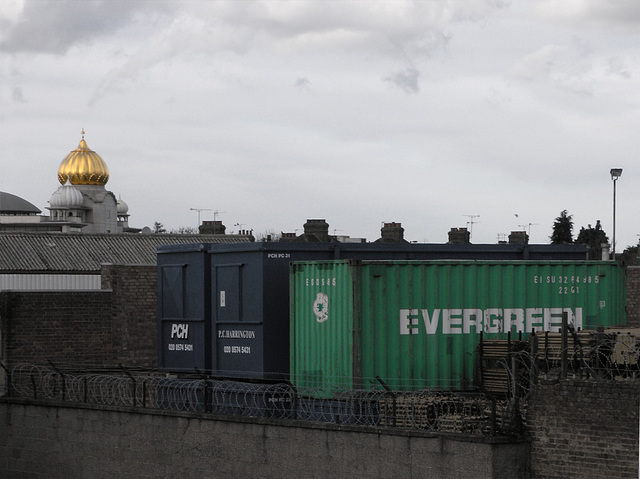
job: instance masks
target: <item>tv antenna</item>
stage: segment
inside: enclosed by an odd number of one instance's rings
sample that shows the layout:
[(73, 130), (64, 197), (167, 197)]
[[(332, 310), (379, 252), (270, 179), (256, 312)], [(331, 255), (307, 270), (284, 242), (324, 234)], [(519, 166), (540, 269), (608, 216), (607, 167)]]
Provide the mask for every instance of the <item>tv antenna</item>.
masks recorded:
[[(538, 224), (534, 223), (527, 223), (529, 224), (519, 225), (518, 226), (523, 228), (523, 232), (524, 230), (526, 232), (528, 236), (530, 236), (531, 226), (539, 225)], [(528, 227), (528, 232), (527, 230)]]
[(214, 222), (217, 218), (217, 215), (221, 214), (225, 214), (226, 212), (215, 210), (214, 213)]
[(467, 223), (467, 224), (469, 227), (469, 236), (470, 240), (472, 236), (473, 223), (474, 224), (478, 222), (473, 220), (478, 217), (479, 219), (480, 215), (462, 215), (469, 218), (469, 220)]
[(201, 224), (201, 212), (204, 211), (211, 211), (211, 209), (201, 208), (190, 208), (191, 211), (197, 211), (198, 215), (198, 228)]

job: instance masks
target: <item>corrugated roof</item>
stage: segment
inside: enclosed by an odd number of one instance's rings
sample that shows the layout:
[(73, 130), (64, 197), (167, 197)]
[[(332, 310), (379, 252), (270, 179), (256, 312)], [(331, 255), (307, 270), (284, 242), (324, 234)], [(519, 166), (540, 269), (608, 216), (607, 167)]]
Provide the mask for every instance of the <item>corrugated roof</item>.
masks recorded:
[(228, 235), (217, 235), (135, 234), (95, 234), (91, 235), (79, 234), (42, 233), (0, 233), (0, 272), (33, 272), (50, 271), (73, 272), (98, 272), (102, 263), (141, 265), (156, 265), (156, 249), (161, 245), (200, 243), (240, 243), (249, 242), (248, 236)]

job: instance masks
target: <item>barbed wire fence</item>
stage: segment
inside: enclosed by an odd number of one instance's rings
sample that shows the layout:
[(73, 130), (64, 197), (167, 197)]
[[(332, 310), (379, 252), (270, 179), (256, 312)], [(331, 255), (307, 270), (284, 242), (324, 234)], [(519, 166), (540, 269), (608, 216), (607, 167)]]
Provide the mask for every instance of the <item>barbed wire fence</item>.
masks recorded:
[(189, 376), (123, 367), (92, 369), (55, 365), (19, 365), (7, 371), (8, 396), (36, 400), (191, 412), (304, 421), (313, 421), (381, 428), (407, 428), (435, 432), (449, 432), (488, 435), (516, 435), (524, 433), (527, 403), (539, 379), (639, 380), (640, 342), (635, 335), (625, 332), (584, 331), (576, 332), (567, 327), (564, 332), (536, 334), (524, 341), (509, 341), (502, 350), (494, 344), (481, 342), (479, 347), (480, 369), (479, 392), (456, 392), (434, 389), (393, 391), (379, 378), (370, 378), (378, 385), (365, 389), (357, 389), (317, 387), (297, 388), (287, 382), (265, 383), (215, 378), (202, 373)]
[(260, 383), (208, 378), (169, 377), (166, 373), (120, 369), (97, 371), (66, 368), (50, 365), (19, 365), (10, 370), (9, 396), (36, 400), (112, 406), (119, 406), (229, 415), (323, 422), (382, 428), (410, 428), (437, 432), (461, 432), (477, 434), (510, 434), (508, 401), (492, 399), (477, 393), (458, 393), (440, 390), (393, 391), (380, 387), (369, 389), (324, 388), (320, 387), (296, 388), (289, 383)]

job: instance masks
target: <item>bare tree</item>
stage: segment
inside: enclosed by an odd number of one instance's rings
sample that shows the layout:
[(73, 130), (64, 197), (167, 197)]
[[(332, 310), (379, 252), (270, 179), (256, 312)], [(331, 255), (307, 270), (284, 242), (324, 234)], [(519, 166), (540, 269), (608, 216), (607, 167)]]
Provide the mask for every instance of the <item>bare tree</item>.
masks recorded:
[(261, 242), (263, 241), (268, 242), (278, 242), (282, 234), (272, 229), (269, 229), (262, 233), (258, 233), (255, 235), (256, 241)]
[(193, 227), (182, 226), (177, 228), (170, 231), (171, 234), (181, 234), (185, 235), (198, 234), (199, 232), (197, 228)]

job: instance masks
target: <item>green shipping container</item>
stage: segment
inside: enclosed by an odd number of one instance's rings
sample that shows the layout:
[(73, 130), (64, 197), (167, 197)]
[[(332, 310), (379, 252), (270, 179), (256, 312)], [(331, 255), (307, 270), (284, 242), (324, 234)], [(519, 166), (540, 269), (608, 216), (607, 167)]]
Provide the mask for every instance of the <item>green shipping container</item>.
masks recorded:
[(508, 332), (513, 334), (560, 330), (563, 312), (568, 312), (569, 324), (576, 329), (593, 329), (625, 324), (625, 276), (623, 268), (612, 262), (452, 261), (353, 261), (332, 261), (296, 262), (291, 265), (290, 289), (291, 299), (290, 342), (291, 382), (299, 388), (320, 387), (329, 392), (341, 388), (369, 388), (381, 385), (376, 376), (393, 390), (414, 390), (428, 388), (459, 390), (474, 389), (475, 357), (481, 331), (485, 338), (507, 338)]

